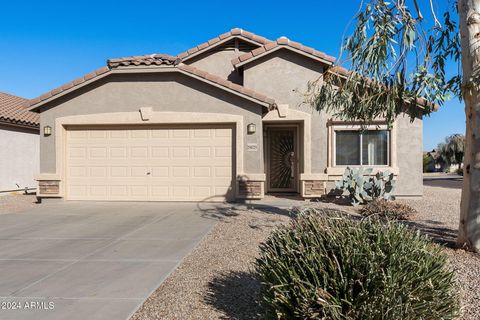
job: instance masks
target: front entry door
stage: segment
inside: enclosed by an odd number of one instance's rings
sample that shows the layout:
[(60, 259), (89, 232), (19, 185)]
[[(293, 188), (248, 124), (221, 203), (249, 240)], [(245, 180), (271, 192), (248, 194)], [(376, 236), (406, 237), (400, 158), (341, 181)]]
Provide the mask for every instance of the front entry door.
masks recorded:
[(268, 191), (273, 192), (297, 192), (297, 145), (296, 141), (297, 131), (296, 127), (269, 127), (267, 131), (268, 151), (267, 160)]

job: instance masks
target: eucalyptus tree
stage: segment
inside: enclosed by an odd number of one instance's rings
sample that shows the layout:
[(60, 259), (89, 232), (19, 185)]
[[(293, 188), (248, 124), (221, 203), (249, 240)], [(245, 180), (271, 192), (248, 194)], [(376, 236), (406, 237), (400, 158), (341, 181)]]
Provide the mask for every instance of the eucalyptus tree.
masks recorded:
[[(337, 65), (329, 68), (322, 78), (310, 84), (308, 99), (319, 111), (324, 110), (346, 120), (360, 120), (366, 124), (374, 119), (383, 118), (391, 125), (399, 114), (406, 111), (414, 118), (420, 106), (427, 115), (450, 98), (457, 98), (464, 101), (467, 125), (465, 138), (464, 181), (462, 196), (458, 244), (480, 252), (480, 86), (480, 50), (480, 0), (439, 1), (431, 0), (366, 0), (361, 2), (359, 10), (355, 16), (349, 34), (345, 39)], [(455, 63), (458, 68), (449, 68)]]

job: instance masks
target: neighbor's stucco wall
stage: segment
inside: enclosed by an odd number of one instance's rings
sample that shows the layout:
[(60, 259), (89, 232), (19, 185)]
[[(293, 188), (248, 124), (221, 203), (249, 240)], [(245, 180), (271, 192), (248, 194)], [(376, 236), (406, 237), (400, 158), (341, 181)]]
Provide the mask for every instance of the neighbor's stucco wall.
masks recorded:
[(12, 190), (37, 187), (34, 178), (39, 172), (39, 134), (38, 130), (24, 129), (23, 128), (0, 124), (0, 191)]
[(324, 173), (327, 166), (327, 117), (324, 112), (320, 113), (315, 110), (308, 104), (304, 103), (306, 94), (308, 90), (308, 82), (316, 80), (320, 77), (323, 71), (323, 66), (319, 62), (300, 55), (287, 50), (279, 50), (271, 54), (261, 58), (245, 66), (244, 73), (244, 86), (259, 92), (273, 98), (279, 104), (287, 104), (292, 108), (310, 114), (311, 118), (311, 153), (312, 157), (311, 162), (312, 173)]
[[(153, 111), (222, 113), (243, 116), (245, 126), (250, 123), (256, 124), (257, 128), (261, 128), (261, 122), (262, 106), (243, 98), (198, 80), (179, 73), (158, 73), (154, 74), (134, 74), (112, 75), (57, 100), (55, 105), (47, 105), (45, 110), (41, 114), (41, 127), (48, 125), (55, 129), (55, 119), (68, 116), (115, 112), (138, 112), (141, 107), (151, 107)], [(251, 135), (244, 135), (244, 147), (249, 143), (254, 143), (258, 145), (258, 152), (244, 152), (244, 173), (263, 173), (263, 145), (261, 131)], [(56, 173), (55, 134), (47, 137), (40, 137), (40, 155), (41, 173)]]

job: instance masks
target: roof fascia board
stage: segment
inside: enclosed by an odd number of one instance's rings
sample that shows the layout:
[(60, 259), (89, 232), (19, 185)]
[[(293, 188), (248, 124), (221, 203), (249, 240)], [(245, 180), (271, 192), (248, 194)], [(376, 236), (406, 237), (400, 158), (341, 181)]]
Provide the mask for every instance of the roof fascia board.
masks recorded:
[(0, 118), (0, 125), (10, 126), (12, 127), (16, 127), (38, 131), (40, 130), (40, 126), (38, 125), (34, 125), (18, 123), (13, 121), (5, 120), (3, 119), (5, 118)]

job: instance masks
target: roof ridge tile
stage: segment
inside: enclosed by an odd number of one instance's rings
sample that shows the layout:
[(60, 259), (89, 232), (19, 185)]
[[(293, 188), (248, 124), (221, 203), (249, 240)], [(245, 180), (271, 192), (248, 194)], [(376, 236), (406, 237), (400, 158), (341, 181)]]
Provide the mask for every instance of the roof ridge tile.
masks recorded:
[(231, 60), (231, 63), (235, 66), (243, 62), (247, 61), (267, 52), (279, 47), (289, 47), (303, 52), (323, 60), (327, 63), (332, 64), (336, 61), (336, 58), (328, 55), (322, 52), (310, 47), (308, 47), (298, 42), (292, 41), (288, 38), (283, 36), (274, 41), (269, 42), (260, 47), (239, 56)]
[(200, 51), (206, 50), (217, 43), (226, 39), (240, 36), (257, 43), (260, 45), (266, 44), (273, 41), (266, 38), (240, 28), (234, 28), (229, 31), (213, 38), (204, 43), (201, 44), (187, 50), (177, 55), (178, 58), (184, 59)]

